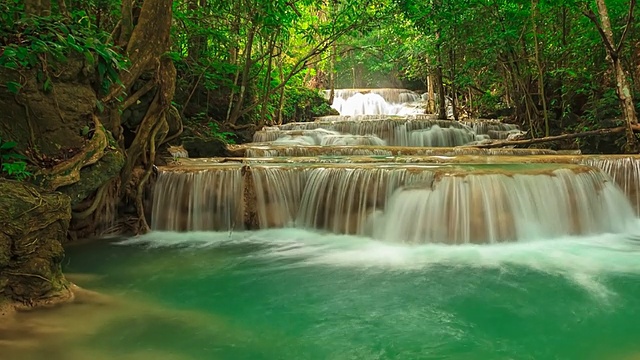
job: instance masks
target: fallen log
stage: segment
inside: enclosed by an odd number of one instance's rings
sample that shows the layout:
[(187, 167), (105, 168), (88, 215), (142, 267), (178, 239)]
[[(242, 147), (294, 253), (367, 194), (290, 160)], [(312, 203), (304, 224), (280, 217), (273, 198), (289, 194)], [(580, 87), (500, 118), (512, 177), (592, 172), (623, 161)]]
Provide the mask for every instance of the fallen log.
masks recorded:
[[(526, 145), (562, 140), (592, 136), (601, 135), (608, 135), (623, 132), (628, 128), (625, 126), (620, 126), (620, 127), (600, 129), (596, 130), (577, 133), (567, 134), (538, 138), (519, 140), (512, 140), (498, 141), (486, 144), (468, 145), (469, 147), (482, 148), (495, 148), (507, 146)], [(640, 131), (640, 125), (633, 125), (632, 128), (635, 131)]]

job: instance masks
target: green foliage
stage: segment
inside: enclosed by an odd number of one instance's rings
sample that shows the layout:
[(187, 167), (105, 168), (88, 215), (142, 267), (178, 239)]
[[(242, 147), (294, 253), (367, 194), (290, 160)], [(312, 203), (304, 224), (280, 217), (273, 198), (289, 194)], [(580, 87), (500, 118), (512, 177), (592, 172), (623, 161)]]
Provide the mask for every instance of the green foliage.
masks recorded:
[(333, 110), (324, 97), (315, 90), (304, 87), (286, 87), (285, 94), (285, 101), (283, 109), (283, 122), (304, 121), (313, 121), (314, 116), (315, 117), (331, 114)]
[[(96, 28), (84, 11), (72, 12), (70, 21), (57, 17), (32, 17), (6, 22), (0, 28), (0, 67), (17, 70), (37, 68), (38, 79), (42, 85), (42, 90), (46, 92), (51, 91), (53, 85), (51, 75), (60, 71), (71, 56), (82, 56), (87, 67), (97, 69), (101, 90), (105, 93), (113, 83), (119, 83), (118, 72), (127, 66), (127, 59), (114, 50), (113, 46), (108, 42), (109, 34)], [(5, 84), (10, 92), (18, 93), (22, 85), (16, 82), (12, 81)]]
[(15, 152), (14, 149), (18, 143), (10, 141), (5, 141), (0, 138), (0, 172), (6, 176), (21, 181), (32, 175), (27, 169), (26, 157)]
[(207, 125), (209, 129), (209, 135), (214, 138), (219, 140), (227, 144), (235, 144), (235, 140), (232, 138), (236, 135), (235, 134), (231, 132), (225, 132), (220, 130), (218, 123), (210, 121)]
[(327, 55), (333, 45), (344, 37), (374, 28), (379, 20), (386, 17), (387, 3), (373, 0), (338, 0), (330, 2), (319, 0), (292, 1), (284, 0), (267, 1), (257, 0), (212, 0), (188, 2), (180, 1), (173, 3), (175, 20), (172, 34), (174, 42), (170, 57), (175, 60), (179, 78), (177, 85), (178, 93), (194, 94), (188, 97), (189, 102), (197, 103), (199, 107), (185, 107), (185, 115), (191, 117), (203, 110), (213, 117), (230, 123), (243, 122), (269, 123), (283, 117), (280, 100), (284, 94), (285, 102), (290, 103), (288, 88), (301, 87), (310, 80), (304, 74), (328, 67)]

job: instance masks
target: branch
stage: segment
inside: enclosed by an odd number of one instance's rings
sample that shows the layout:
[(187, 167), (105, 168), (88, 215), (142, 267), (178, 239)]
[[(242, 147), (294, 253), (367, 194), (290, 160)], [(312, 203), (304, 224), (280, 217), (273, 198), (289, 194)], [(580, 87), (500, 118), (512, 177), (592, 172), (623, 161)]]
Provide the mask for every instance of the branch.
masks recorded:
[(121, 106), (121, 110), (123, 111), (135, 103), (143, 96), (151, 90), (156, 84), (155, 80), (153, 80), (155, 79), (149, 80), (139, 89), (131, 96), (123, 102)]
[(613, 46), (608, 40), (604, 31), (600, 25), (594, 12), (590, 9), (588, 10), (582, 11), (583, 14), (593, 22), (604, 43), (604, 44), (608, 51), (611, 56), (617, 56), (617, 53)]
[(620, 51), (623, 44), (625, 38), (631, 25), (634, 15), (634, 9), (636, 4), (636, 0), (630, 0), (629, 10), (626, 23), (625, 28), (622, 34), (617, 47), (616, 48), (616, 54)]
[[(569, 134), (565, 134), (554, 136), (521, 140), (513, 140), (499, 141), (487, 144), (470, 145), (467, 147), (482, 148), (495, 148), (516, 145), (526, 145), (562, 140), (598, 135), (605, 135), (623, 132), (628, 128), (625, 125), (620, 127), (600, 129), (591, 131)], [(633, 125), (632, 128), (635, 131), (640, 131), (640, 125)]]

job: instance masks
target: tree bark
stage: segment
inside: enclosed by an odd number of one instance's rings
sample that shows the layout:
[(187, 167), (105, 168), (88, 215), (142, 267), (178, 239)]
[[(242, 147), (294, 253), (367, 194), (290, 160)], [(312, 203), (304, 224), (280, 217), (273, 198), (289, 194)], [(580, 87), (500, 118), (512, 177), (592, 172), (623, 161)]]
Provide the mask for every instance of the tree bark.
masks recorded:
[(245, 45), (244, 56), (245, 57), (240, 84), (240, 91), (238, 95), (238, 98), (229, 117), (228, 122), (234, 125), (241, 116), (241, 112), (244, 104), (244, 99), (247, 87), (249, 83), (250, 71), (253, 64), (252, 55), (252, 51), (256, 30), (253, 26), (249, 30), (247, 37), (247, 41)]
[(65, 0), (57, 0), (58, 5), (60, 14), (67, 19), (71, 18), (67, 8)]
[(25, 0), (25, 11), (26, 15), (31, 16), (51, 16), (51, 0)]
[[(438, 104), (439, 108), (438, 115), (438, 119), (445, 120), (447, 119), (446, 99), (444, 86), (443, 79), (442, 58), (440, 52), (440, 47), (438, 44), (437, 49), (437, 61), (435, 73), (436, 80), (436, 84), (438, 88), (438, 97), (439, 99)], [(435, 35), (438, 39), (439, 34)]]
[[(434, 79), (434, 75), (432, 70), (430, 68), (427, 78), (427, 95), (428, 93), (427, 109), (428, 113), (433, 114), (436, 112), (435, 100)], [(428, 63), (428, 58), (427, 60), (427, 65)]]
[[(120, 198), (135, 204), (138, 216), (138, 227), (134, 230), (143, 232), (149, 229), (144, 215), (142, 197), (143, 186), (151, 171), (157, 149), (165, 140), (169, 129), (166, 113), (170, 108), (175, 89), (176, 71), (170, 58), (163, 56), (170, 47), (170, 34), (172, 18), (172, 0), (144, 0), (136, 23), (129, 10), (134, 5), (133, 0), (125, 0), (123, 7), (124, 14), (121, 23), (122, 28), (119, 39), (121, 45), (126, 44), (126, 51), (129, 55), (130, 65), (128, 69), (121, 71), (119, 75), (121, 84), (115, 84), (101, 101), (108, 106), (112, 129), (114, 134), (120, 134), (122, 125), (119, 114), (132, 104), (136, 103), (135, 99), (152, 90), (155, 94), (140, 124), (135, 129), (131, 129), (135, 134), (132, 144), (124, 150), (126, 154), (126, 162), (120, 174)], [(153, 73), (152, 79), (145, 82), (136, 93), (130, 94), (134, 84), (148, 78), (141, 75)], [(145, 171), (144, 176), (134, 181), (133, 168), (143, 164)], [(124, 35), (128, 33), (129, 20), (134, 25), (128, 38)], [(121, 147), (125, 148), (122, 139), (118, 139)]]
[(604, 0), (596, 0), (598, 11), (599, 22), (594, 12), (589, 9), (584, 12), (584, 15), (588, 17), (595, 25), (604, 43), (608, 59), (616, 78), (616, 92), (618, 96), (627, 128), (626, 133), (626, 137), (627, 143), (625, 149), (626, 153), (634, 153), (638, 151), (638, 142), (633, 130), (638, 123), (635, 107), (626, 72), (620, 58), (620, 52), (624, 41), (629, 29), (633, 26), (634, 10), (637, 0), (630, 0), (629, 9), (626, 25), (618, 43), (615, 42), (612, 28), (607, 7)]
[(533, 36), (534, 41), (535, 59), (536, 65), (538, 72), (538, 84), (539, 92), (543, 109), (543, 115), (545, 130), (545, 136), (550, 136), (549, 120), (547, 108), (547, 104), (545, 92), (545, 88), (543, 68), (541, 63), (541, 59), (539, 46), (538, 41), (538, 27), (536, 21), (537, 16), (538, 18), (538, 0), (531, 0), (531, 4), (532, 8), (531, 13), (531, 17)]

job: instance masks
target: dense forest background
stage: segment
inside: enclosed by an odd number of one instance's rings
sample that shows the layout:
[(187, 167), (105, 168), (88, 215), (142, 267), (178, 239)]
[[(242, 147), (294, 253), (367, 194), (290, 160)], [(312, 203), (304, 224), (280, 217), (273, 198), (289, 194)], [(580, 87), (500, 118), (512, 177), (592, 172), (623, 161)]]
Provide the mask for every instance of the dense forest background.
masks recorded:
[(193, 156), (224, 155), (225, 143), (250, 141), (253, 132), (265, 125), (307, 120), (333, 112), (321, 91), (339, 88), (390, 87), (408, 88), (429, 94), (429, 111), (445, 116), (444, 102), (452, 103), (455, 118), (491, 117), (519, 124), (532, 138), (610, 128), (623, 129), (609, 135), (576, 139), (577, 145), (590, 152), (637, 152), (635, 98), (640, 91), (640, 28), (634, 20), (636, 1), (474, 0), (301, 0), (194, 0), (182, 1), (160, 0), (1, 0), (0, 5), (0, 134), (1, 171), (5, 177), (29, 179), (45, 189), (65, 191), (72, 196), (75, 228), (92, 234), (100, 217), (129, 208), (138, 220), (134, 227), (145, 230), (143, 190), (163, 149), (205, 137), (220, 145), (207, 149), (193, 147)]

